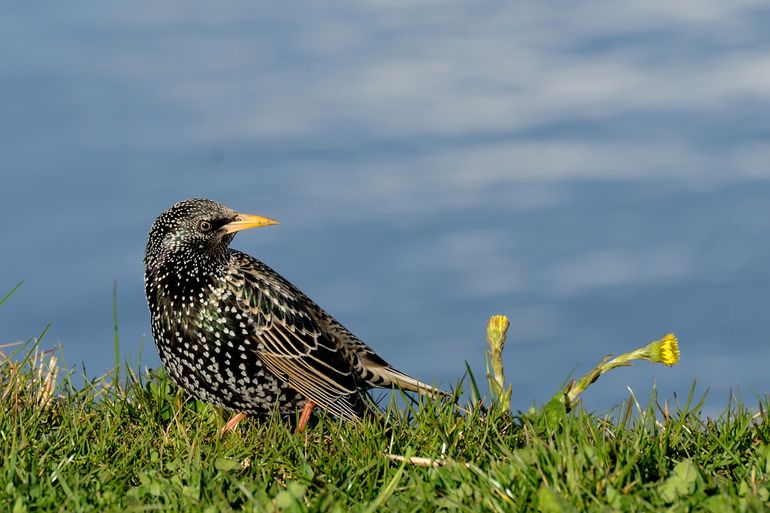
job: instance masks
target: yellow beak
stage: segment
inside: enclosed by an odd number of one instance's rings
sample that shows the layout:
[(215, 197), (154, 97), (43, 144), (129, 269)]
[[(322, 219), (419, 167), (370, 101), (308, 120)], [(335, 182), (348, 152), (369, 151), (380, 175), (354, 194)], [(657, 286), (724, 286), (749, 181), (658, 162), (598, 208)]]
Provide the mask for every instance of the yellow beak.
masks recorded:
[(238, 213), (233, 221), (221, 227), (221, 229), (226, 233), (234, 233), (242, 230), (266, 226), (279, 224), (278, 221), (262, 216)]

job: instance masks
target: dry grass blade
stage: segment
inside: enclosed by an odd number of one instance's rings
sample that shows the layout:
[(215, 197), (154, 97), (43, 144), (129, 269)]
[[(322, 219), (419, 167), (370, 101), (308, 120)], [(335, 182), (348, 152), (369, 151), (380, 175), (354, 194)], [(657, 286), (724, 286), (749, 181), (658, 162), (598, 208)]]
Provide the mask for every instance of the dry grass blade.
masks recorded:
[(16, 404), (32, 400), (38, 406), (42, 408), (47, 407), (51, 402), (55, 392), (60, 371), (57, 357), (53, 354), (54, 350), (39, 351), (36, 347), (30, 356), (19, 364), (0, 351), (0, 382), (2, 382), (3, 388), (0, 400), (4, 401), (8, 400)]
[(432, 467), (436, 468), (446, 465), (446, 460), (415, 456), (407, 457), (395, 454), (386, 454), (387, 458), (391, 460), (403, 463), (404, 462), (415, 466), (428, 467)]

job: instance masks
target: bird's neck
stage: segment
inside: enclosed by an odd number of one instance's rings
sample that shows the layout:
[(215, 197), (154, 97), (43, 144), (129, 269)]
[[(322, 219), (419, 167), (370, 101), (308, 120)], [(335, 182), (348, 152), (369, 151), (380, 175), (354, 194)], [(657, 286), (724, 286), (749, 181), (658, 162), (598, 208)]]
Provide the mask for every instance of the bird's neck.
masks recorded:
[(153, 265), (149, 266), (145, 277), (148, 290), (153, 288), (168, 295), (183, 297), (198, 297), (199, 293), (207, 294), (212, 286), (216, 287), (224, 278), (231, 256), (231, 251), (227, 247), (223, 251), (212, 254), (163, 255)]

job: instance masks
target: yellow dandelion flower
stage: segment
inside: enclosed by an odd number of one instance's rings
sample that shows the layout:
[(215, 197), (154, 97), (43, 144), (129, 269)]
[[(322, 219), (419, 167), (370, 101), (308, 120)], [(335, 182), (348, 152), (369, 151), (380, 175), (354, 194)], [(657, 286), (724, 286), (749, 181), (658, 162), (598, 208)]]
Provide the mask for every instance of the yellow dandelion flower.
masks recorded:
[(510, 325), (508, 318), (504, 315), (494, 315), (489, 319), (487, 329), (487, 339), (491, 349), (495, 351), (501, 352), (505, 343), (507, 331)]
[(679, 362), (680, 352), (677, 339), (674, 334), (670, 333), (659, 339), (645, 346), (612, 358), (608, 356), (591, 371), (571, 385), (565, 392), (567, 409), (573, 408), (580, 394), (602, 375), (611, 370), (618, 367), (631, 365), (632, 361), (642, 359), (671, 366), (675, 365)]
[(511, 387), (506, 385), (502, 360), (502, 353), (510, 323), (507, 317), (503, 315), (494, 315), (489, 319), (487, 329), (487, 338), (490, 350), (487, 354), (487, 375), (491, 391), (496, 400), (497, 404), (504, 409), (510, 409)]
[(680, 356), (680, 351), (678, 345), (678, 341), (674, 334), (670, 333), (662, 338), (648, 345), (646, 349), (647, 359), (655, 363), (662, 363), (669, 366), (675, 365), (679, 362)]

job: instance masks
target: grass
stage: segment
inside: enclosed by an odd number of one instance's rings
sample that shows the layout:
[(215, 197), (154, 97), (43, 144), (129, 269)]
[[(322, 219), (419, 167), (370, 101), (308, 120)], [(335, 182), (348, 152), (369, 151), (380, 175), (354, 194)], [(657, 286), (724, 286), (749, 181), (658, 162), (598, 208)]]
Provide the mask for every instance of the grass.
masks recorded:
[(770, 508), (770, 423), (765, 414), (770, 403), (762, 398), (755, 410), (731, 401), (718, 419), (706, 419), (692, 393), (683, 405), (660, 404), (654, 394), (642, 407), (633, 396), (605, 415), (596, 415), (579, 408), (568, 414), (539, 411), (511, 414), (506, 408), (492, 407), (487, 411), (477, 402), (461, 410), (446, 402), (394, 402), (384, 408), (387, 423), (371, 420), (345, 425), (323, 415), (302, 434), (293, 433), (282, 418), (248, 419), (223, 440), (218, 433), (229, 414), (188, 398), (159, 370), (140, 375), (125, 365), (120, 387), (112, 385), (118, 369), (108, 376), (75, 384), (72, 371), (58, 380), (56, 356), (31, 347), (0, 358), (0, 512), (89, 511), (288, 511), (548, 511), (763, 511)]

